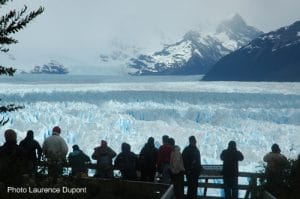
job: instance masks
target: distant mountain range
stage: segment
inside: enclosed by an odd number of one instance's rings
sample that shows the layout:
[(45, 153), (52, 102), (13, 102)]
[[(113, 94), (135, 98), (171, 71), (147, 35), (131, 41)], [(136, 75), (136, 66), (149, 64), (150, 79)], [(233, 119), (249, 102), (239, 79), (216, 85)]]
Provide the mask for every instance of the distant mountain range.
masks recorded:
[(61, 64), (55, 61), (51, 61), (50, 63), (42, 65), (43, 66), (36, 66), (29, 72), (32, 74), (68, 74), (69, 72), (67, 68), (66, 68)]
[(219, 25), (214, 34), (202, 36), (198, 31), (191, 31), (185, 34), (182, 40), (176, 43), (170, 45), (166, 45), (162, 50), (155, 52), (151, 55), (140, 55), (136, 58), (131, 58), (129, 65), (130, 67), (135, 69), (134, 75), (183, 75), (204, 74), (210, 70), (217, 61), (226, 55), (249, 43), (253, 39), (264, 33), (253, 27), (247, 25), (240, 15), (236, 15), (229, 20), (225, 21)]
[(203, 80), (232, 81), (300, 81), (300, 20), (291, 25), (262, 35), (252, 41), (247, 45), (228, 55), (223, 58), (204, 76)]

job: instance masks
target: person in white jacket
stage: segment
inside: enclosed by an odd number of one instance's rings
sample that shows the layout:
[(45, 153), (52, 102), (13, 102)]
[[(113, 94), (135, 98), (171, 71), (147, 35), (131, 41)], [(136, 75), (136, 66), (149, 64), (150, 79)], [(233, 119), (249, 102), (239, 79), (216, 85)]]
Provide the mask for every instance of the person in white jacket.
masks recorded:
[(65, 163), (67, 152), (68, 154), (68, 147), (65, 141), (60, 135), (61, 131), (60, 127), (56, 126), (55, 126), (52, 131), (52, 136), (49, 137), (44, 141), (42, 149), (44, 154), (47, 159), (48, 169), (48, 174), (51, 175), (56, 175), (56, 174), (60, 175), (62, 171), (63, 164)]
[(183, 162), (182, 155), (180, 151), (180, 147), (176, 145), (175, 146), (175, 141), (173, 138), (169, 138), (169, 143), (172, 147), (173, 149), (171, 153), (170, 160), (170, 164), (171, 178), (174, 186), (174, 190), (175, 198), (178, 199), (183, 199), (184, 197), (184, 171), (185, 171)]

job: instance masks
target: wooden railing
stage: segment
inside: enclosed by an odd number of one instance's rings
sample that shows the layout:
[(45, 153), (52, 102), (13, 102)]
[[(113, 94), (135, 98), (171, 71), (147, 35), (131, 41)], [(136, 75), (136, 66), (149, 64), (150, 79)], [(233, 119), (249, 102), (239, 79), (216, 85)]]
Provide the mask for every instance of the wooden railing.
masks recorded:
[[(199, 198), (221, 198), (221, 196), (209, 196), (208, 193), (208, 189), (224, 189), (224, 183), (208, 182), (211, 180), (218, 180), (222, 181), (223, 177), (221, 174), (222, 169), (222, 165), (203, 165), (203, 169), (201, 174), (199, 178), (200, 180), (198, 187), (204, 189), (202, 194), (204, 195)], [(247, 178), (249, 182), (249, 184), (239, 184), (238, 186), (238, 190), (244, 190), (245, 192), (244, 198), (257, 198), (258, 190), (258, 180), (263, 177), (263, 174), (259, 173), (243, 172), (239, 172), (238, 177)]]
[[(214, 189), (220, 189), (218, 190), (224, 189), (224, 184), (220, 182), (223, 182), (223, 176), (221, 175), (222, 165), (203, 165), (203, 169), (200, 176), (199, 177), (199, 182), (198, 187), (199, 189), (203, 189), (203, 195), (198, 197), (201, 198), (223, 198), (220, 196), (215, 196), (209, 195), (209, 191), (207, 190)], [(247, 178), (249, 182), (248, 184), (239, 184), (238, 186), (238, 190), (242, 190), (246, 192), (243, 198), (247, 199), (252, 198), (250, 199), (257, 198), (258, 190), (258, 185), (259, 179), (263, 177), (262, 173), (240, 172), (239, 171), (238, 177), (245, 178)], [(173, 186), (170, 186), (162, 197), (162, 199), (171, 199), (173, 196)], [(96, 169), (96, 164), (88, 164), (87, 167), (92, 170)], [(215, 182), (210, 182), (213, 181), (217, 181), (215, 180), (219, 180), (219, 182)], [(185, 182), (185, 187), (187, 184), (187, 182)], [(66, 165), (67, 168), (70, 165)]]

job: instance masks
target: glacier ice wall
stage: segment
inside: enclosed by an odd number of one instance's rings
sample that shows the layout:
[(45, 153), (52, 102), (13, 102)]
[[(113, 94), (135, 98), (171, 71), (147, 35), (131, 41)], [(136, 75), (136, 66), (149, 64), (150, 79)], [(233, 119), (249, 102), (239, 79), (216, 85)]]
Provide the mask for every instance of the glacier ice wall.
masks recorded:
[[(36, 138), (41, 144), (45, 138), (50, 135), (53, 126), (58, 125), (62, 127), (62, 135), (67, 141), (70, 149), (73, 144), (77, 144), (90, 155), (94, 147), (99, 145), (101, 139), (105, 139), (116, 151), (120, 151), (120, 146), (122, 142), (130, 143), (134, 152), (138, 153), (148, 137), (152, 136), (160, 143), (162, 134), (167, 134), (175, 138), (177, 144), (182, 148), (187, 145), (189, 135), (196, 135), (201, 153), (203, 162), (209, 164), (221, 163), (218, 156), (230, 140), (237, 140), (238, 148), (245, 154), (245, 159), (242, 163), (243, 167), (253, 169), (254, 165), (261, 161), (263, 155), (270, 150), (271, 145), (275, 142), (281, 146), (283, 153), (290, 157), (295, 157), (300, 151), (300, 83), (281, 83), (209, 82), (170, 82), (138, 83), (60, 84), (43, 84), (39, 85), (25, 84), (1, 84), (0, 97), (7, 103), (15, 103), (25, 105), (25, 109), (3, 116), (11, 118), (9, 123), (4, 127), (0, 127), (1, 132), (8, 128), (14, 128), (18, 133), (18, 140), (24, 139), (27, 129), (35, 130)], [(3, 136), (0, 136), (0, 143), (3, 143)]]

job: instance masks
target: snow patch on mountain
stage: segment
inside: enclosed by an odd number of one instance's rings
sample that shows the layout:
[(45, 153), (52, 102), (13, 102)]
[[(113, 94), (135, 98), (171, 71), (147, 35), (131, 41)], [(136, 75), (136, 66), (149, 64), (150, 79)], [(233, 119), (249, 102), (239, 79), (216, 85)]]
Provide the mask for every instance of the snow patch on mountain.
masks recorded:
[(238, 44), (237, 41), (230, 39), (228, 35), (227, 34), (223, 32), (224, 33), (220, 33), (215, 35), (216, 37), (220, 42), (222, 46), (230, 50), (231, 51), (233, 51), (238, 48)]
[(205, 35), (197, 31), (188, 31), (183, 37), (181, 41), (170, 45), (166, 45), (162, 50), (156, 52), (151, 55), (140, 55), (130, 60), (129, 67), (137, 70), (132, 74), (139, 75), (151, 75), (155, 74), (164, 75), (162, 74), (171, 75), (202, 74), (205, 74), (211, 67), (214, 64), (221, 58), (226, 55), (243, 46), (262, 33), (262, 32), (253, 27), (247, 25), (239, 15), (235, 15), (232, 19), (225, 21), (219, 25), (213, 34)]

